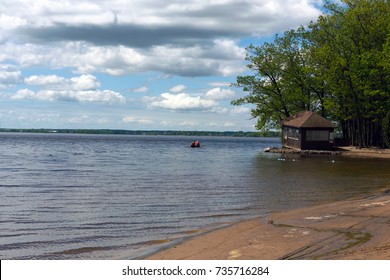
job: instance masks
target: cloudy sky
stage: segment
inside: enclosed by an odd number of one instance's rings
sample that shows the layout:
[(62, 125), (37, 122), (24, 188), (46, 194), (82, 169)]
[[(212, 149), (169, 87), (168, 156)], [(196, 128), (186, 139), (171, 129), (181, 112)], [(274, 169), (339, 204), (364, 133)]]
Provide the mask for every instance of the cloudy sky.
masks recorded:
[(0, 0), (0, 128), (90, 128), (164, 130), (213, 130), (218, 131), (237, 130), (254, 131), (254, 121), (250, 119), (250, 108), (243, 106), (237, 107), (230, 105), (230, 101), (244, 95), (240, 89), (229, 87), (236, 77), (245, 73), (245, 48), (249, 43), (259, 44), (272, 39), (275, 34), (306, 24), (320, 14), (321, 0), (109, 0)]

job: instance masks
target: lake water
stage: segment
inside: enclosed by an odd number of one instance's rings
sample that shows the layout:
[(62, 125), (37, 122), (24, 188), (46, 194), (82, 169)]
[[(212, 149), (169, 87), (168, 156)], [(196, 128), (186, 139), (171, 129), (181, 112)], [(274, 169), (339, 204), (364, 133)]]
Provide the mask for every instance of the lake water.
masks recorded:
[(179, 136), (143, 136), (0, 133), (0, 259), (126, 259), (135, 258), (152, 251), (173, 241), (192, 236), (200, 230), (217, 228), (243, 219), (265, 215), (270, 212), (284, 210), (373, 193), (390, 185), (390, 161), (375, 159), (355, 159), (340, 157), (312, 157), (291, 156), (282, 159), (280, 154), (265, 154), (262, 149), (269, 146), (280, 146), (280, 139), (207, 137), (198, 137), (203, 147), (194, 149), (188, 147), (194, 138)]

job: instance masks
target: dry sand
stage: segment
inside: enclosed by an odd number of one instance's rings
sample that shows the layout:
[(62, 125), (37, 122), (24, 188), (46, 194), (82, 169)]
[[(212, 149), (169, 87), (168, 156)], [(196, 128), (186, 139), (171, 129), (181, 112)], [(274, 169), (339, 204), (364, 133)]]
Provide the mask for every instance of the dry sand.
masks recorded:
[(147, 259), (164, 260), (208, 260), (215, 259), (219, 260), (288, 259), (348, 259), (355, 260), (359, 259), (390, 260), (390, 193), (387, 192), (377, 196), (361, 199), (338, 202), (296, 210), (273, 214), (266, 218), (259, 218), (243, 222), (193, 238), (183, 243), (151, 256)]
[(370, 148), (365, 148), (347, 147), (343, 147), (338, 149), (342, 154), (343, 156), (358, 157), (383, 158), (390, 159), (390, 149)]

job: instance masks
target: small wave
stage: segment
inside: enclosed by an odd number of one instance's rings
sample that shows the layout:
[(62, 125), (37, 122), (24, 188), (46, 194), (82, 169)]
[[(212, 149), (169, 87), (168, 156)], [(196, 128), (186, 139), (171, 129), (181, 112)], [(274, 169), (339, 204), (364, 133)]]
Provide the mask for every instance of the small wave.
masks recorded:
[(195, 230), (190, 230), (184, 231), (181, 233), (188, 235), (198, 234), (207, 231), (204, 229), (193, 229)]
[(177, 227), (167, 226), (152, 226), (148, 227), (145, 227), (140, 230), (147, 230), (145, 231), (152, 230), (161, 230), (174, 229)]
[(200, 219), (207, 218), (221, 218), (236, 217), (243, 216), (240, 214), (211, 214), (211, 215), (195, 216), (187, 219), (197, 219), (202, 218)]
[(35, 241), (33, 242), (23, 242), (6, 244), (0, 245), (0, 251), (13, 250), (23, 249), (30, 248), (40, 248), (51, 245), (55, 244), (58, 242), (44, 241)]
[(156, 240), (152, 240), (136, 243), (135, 242), (134, 246), (147, 246), (158, 245), (168, 243), (174, 240), (166, 239), (158, 239)]
[(112, 247), (83, 247), (81, 248), (71, 249), (56, 253), (62, 255), (73, 255), (78, 254), (89, 253), (93, 252), (98, 251), (112, 250), (114, 248)]
[(78, 170), (74, 169), (52, 169), (48, 171), (52, 172), (78, 172)]

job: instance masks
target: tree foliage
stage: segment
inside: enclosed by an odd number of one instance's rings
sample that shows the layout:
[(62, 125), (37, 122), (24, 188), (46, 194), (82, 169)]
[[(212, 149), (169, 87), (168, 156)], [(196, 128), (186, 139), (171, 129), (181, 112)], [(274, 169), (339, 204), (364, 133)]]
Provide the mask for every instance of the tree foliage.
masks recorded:
[(385, 146), (385, 137), (383, 121), (390, 109), (390, 2), (385, 0), (343, 0), (341, 5), (327, 1), (324, 6), (326, 12), (306, 28), (287, 31), (281, 36), (276, 36), (274, 42), (256, 46), (251, 45), (247, 49), (248, 68), (254, 74), (238, 77), (234, 85), (242, 88), (248, 95), (232, 102), (236, 105), (251, 103), (257, 106), (252, 112), (252, 116), (258, 119), (258, 129), (273, 127), (280, 125), (281, 120), (303, 110), (315, 111), (339, 123), (341, 134), (353, 144), (361, 146), (372, 145)]

